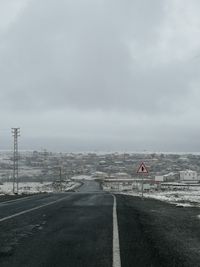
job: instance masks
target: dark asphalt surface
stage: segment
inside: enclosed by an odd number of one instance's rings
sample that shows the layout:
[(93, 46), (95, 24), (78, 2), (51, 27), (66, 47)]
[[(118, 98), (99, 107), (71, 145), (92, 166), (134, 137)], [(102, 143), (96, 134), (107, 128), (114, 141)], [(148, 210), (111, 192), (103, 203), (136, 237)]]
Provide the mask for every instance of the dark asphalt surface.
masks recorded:
[[(38, 206), (43, 205), (61, 198), (66, 197), (67, 198), (59, 202), (37, 210), (30, 212), (0, 223), (0, 266), (11, 266), (15, 267), (28, 266), (67, 266), (71, 267), (90, 266), (112, 266), (112, 214), (113, 198), (111, 195), (104, 193), (99, 194), (85, 193), (85, 187), (83, 187), (83, 192), (77, 193), (47, 194), (34, 196), (27, 199), (22, 199), (0, 204), (0, 218)], [(99, 184), (91, 182), (89, 188), (95, 192), (99, 190)]]
[[(112, 220), (113, 198), (110, 194), (102, 193), (86, 193), (86, 186), (83, 186), (83, 192), (76, 193), (47, 194), (34, 196), (27, 199), (22, 199), (0, 204), (0, 218), (38, 206), (43, 205), (61, 198), (66, 197), (67, 198), (59, 202), (19, 216), (0, 223), (0, 266), (11, 266), (15, 267), (28, 266), (44, 266), (48, 267), (55, 266), (61, 266), (78, 267), (83, 266), (87, 267), (102, 266), (112, 266)], [(98, 183), (92, 182), (88, 184), (89, 190), (97, 192), (100, 188)]]
[[(56, 266), (75, 267), (112, 267), (113, 213), (113, 195), (102, 192), (98, 183), (87, 181), (76, 193), (45, 194), (37, 195), (26, 198), (14, 200), (0, 204), (0, 220), (5, 217), (62, 199), (58, 202), (4, 221), (0, 221), (0, 267), (52, 267)], [(136, 197), (117, 195), (117, 206), (121, 259), (122, 267), (200, 267), (200, 221), (198, 217), (200, 209), (196, 208), (180, 208), (155, 200), (142, 200)]]
[(122, 267), (131, 267), (129, 266), (143, 267), (200, 267), (200, 208), (189, 208), (177, 207), (174, 205), (151, 199), (144, 199), (142, 202), (141, 198), (121, 195), (117, 195), (118, 211), (119, 234), (120, 242)]
[(79, 192), (86, 193), (92, 192), (90, 193), (102, 193), (102, 188), (101, 190), (100, 184), (94, 181), (92, 181), (86, 180), (82, 186), (75, 191)]

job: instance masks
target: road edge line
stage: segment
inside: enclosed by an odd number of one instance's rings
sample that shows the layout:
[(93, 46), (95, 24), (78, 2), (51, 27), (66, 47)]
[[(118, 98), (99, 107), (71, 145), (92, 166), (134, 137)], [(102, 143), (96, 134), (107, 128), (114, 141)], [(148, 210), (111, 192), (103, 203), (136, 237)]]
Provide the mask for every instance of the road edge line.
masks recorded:
[(117, 203), (115, 195), (112, 195), (114, 200), (113, 207), (113, 262), (112, 267), (121, 267), (120, 247), (119, 238), (118, 222), (117, 215)]

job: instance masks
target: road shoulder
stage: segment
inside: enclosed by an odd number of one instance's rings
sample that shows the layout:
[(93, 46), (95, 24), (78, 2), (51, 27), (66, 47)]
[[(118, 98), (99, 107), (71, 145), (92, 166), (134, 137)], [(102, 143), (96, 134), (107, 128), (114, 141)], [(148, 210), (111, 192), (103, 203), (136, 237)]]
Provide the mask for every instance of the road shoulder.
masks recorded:
[(121, 254), (122, 267), (134, 266), (171, 267), (171, 266), (192, 267), (200, 266), (200, 257), (199, 253), (200, 247), (200, 221), (198, 218), (198, 214), (200, 214), (200, 209), (196, 208), (182, 208), (155, 200), (146, 199), (142, 201), (139, 197), (134, 197), (121, 195), (117, 195), (118, 217), (119, 231)]

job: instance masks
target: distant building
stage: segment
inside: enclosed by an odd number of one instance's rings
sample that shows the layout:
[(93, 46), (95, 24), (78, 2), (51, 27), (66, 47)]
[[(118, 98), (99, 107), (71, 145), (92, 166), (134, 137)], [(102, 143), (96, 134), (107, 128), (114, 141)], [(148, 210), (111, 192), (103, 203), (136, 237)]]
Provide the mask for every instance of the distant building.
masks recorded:
[(184, 171), (180, 171), (180, 181), (182, 181), (186, 183), (196, 183), (200, 181), (196, 171), (188, 170)]
[(171, 172), (169, 173), (164, 175), (156, 176), (155, 177), (155, 181), (158, 182), (173, 182), (178, 180), (178, 178), (177, 173)]
[(99, 160), (99, 165), (106, 165), (106, 161), (102, 160), (100, 162)]
[(158, 182), (164, 182), (164, 175), (159, 175), (161, 176), (155, 176), (155, 181)]
[(132, 187), (132, 189), (135, 189), (139, 191), (142, 191), (142, 187), (144, 191), (148, 191), (157, 189), (158, 188), (158, 184), (154, 181), (153, 180), (149, 180), (149, 182), (146, 178), (146, 182), (145, 180), (142, 186), (142, 181), (137, 181), (133, 182)]

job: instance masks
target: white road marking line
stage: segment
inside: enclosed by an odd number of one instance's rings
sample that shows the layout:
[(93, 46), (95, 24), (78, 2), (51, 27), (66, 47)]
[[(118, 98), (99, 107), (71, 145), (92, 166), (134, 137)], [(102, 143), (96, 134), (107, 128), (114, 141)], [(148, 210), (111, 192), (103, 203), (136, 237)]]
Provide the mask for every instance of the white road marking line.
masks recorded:
[(13, 218), (19, 216), (30, 212), (44, 207), (54, 204), (63, 200), (67, 198), (67, 196), (66, 196), (62, 198), (51, 202), (46, 204), (41, 205), (27, 210), (22, 211), (6, 217), (2, 218), (0, 218), (0, 222), (2, 222)]
[(116, 267), (121, 267), (120, 249), (119, 238), (118, 224), (117, 215), (117, 209), (116, 198), (113, 194), (114, 201), (113, 206), (113, 265), (111, 266)]

